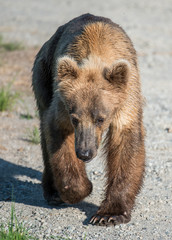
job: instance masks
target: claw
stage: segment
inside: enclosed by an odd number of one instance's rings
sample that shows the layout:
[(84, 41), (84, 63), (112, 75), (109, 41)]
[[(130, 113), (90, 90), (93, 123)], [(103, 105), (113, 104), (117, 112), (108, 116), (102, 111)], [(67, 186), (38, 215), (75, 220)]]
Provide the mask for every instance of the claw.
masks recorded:
[(100, 216), (96, 216), (93, 222), (93, 224), (97, 224), (99, 221), (100, 220)]
[(114, 224), (115, 222), (115, 217), (109, 217), (108, 222), (109, 223)]
[(96, 215), (91, 218), (90, 223), (94, 225), (105, 226), (114, 226), (118, 224), (125, 223), (129, 222), (130, 218), (125, 215), (121, 215), (117, 216), (116, 215), (112, 216), (102, 216)]
[(93, 225), (97, 223), (97, 218), (95, 218), (93, 222)]
[(99, 221), (98, 225), (101, 226), (105, 226), (107, 221), (106, 218), (108, 217), (102, 217)]
[(100, 219), (99, 224), (105, 224), (105, 218), (104, 217)]
[(98, 219), (98, 215), (96, 215), (92, 217), (90, 221), (90, 223), (95, 224), (96, 223)]
[(89, 223), (92, 223), (94, 218), (94, 216), (90, 219)]
[(92, 223), (95, 216), (93, 216), (89, 222), (90, 223)]

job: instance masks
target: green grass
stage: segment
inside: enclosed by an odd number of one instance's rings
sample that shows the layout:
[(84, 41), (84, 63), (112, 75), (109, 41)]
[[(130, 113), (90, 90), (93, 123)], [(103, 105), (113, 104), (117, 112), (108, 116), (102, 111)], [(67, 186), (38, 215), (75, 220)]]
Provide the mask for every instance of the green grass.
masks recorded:
[(39, 144), (40, 142), (40, 135), (38, 127), (34, 126), (34, 127), (31, 131), (29, 128), (28, 133), (28, 138), (27, 138), (29, 142), (33, 143), (34, 144)]
[(29, 235), (28, 231), (24, 228), (24, 226), (20, 223), (19, 222), (15, 214), (15, 211), (14, 204), (12, 201), (11, 210), (11, 216), (10, 221), (8, 225), (8, 229), (6, 231), (5, 228), (2, 223), (0, 229), (0, 240), (33, 240), (37, 240), (37, 239)]
[[(14, 201), (13, 203), (12, 201), (11, 206), (11, 213), (10, 220), (6, 228), (5, 229), (4, 224), (1, 223), (0, 226), (0, 240), (39, 240), (38, 238), (34, 237), (29, 234), (27, 229), (26, 229), (22, 223), (20, 223), (16, 216), (15, 211)], [(51, 236), (44, 239), (63, 240), (72, 240), (72, 239), (68, 237)], [(84, 238), (81, 239), (86, 240), (86, 233), (84, 237)]]
[(19, 97), (19, 93), (13, 92), (12, 92), (11, 88), (11, 84), (9, 84), (9, 85), (1, 87), (0, 90), (0, 111), (12, 110), (12, 108), (16, 102), (16, 101)]
[(0, 34), (0, 49), (3, 49), (7, 51), (11, 51), (20, 50), (24, 49), (23, 45), (21, 43), (17, 42), (5, 42), (4, 43), (3, 38)]
[(35, 118), (36, 118), (36, 112), (35, 110), (35, 114), (30, 114), (28, 106), (26, 102), (26, 99), (24, 102), (23, 98), (21, 102), (23, 103), (23, 107), (24, 111), (23, 113), (20, 113), (19, 117), (21, 118), (19, 119), (24, 119), (29, 120)]
[(23, 119), (27, 119), (28, 120), (33, 119), (33, 116), (27, 112), (26, 114), (20, 114), (20, 118)]

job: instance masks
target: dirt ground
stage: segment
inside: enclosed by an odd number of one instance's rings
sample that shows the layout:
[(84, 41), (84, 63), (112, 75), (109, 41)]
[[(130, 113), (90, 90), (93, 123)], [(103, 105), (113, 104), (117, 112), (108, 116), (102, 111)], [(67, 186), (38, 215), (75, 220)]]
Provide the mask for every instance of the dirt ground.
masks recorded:
[[(53, 235), (71, 239), (97, 239), (101, 240), (122, 239), (140, 239), (157, 240), (172, 239), (172, 150), (172, 40), (172, 4), (171, 0), (163, 1), (159, 0), (131, 1), (124, 0), (120, 1), (113, 0), (104, 2), (87, 0), (83, 2), (66, 0), (62, 1), (40, 1), (28, 0), (22, 1), (0, 0), (0, 33), (6, 41), (18, 41), (25, 45), (24, 49), (11, 52), (0, 49), (0, 87), (12, 82), (12, 90), (19, 92), (20, 96), (12, 111), (0, 112), (0, 224), (9, 222), (12, 196), (12, 190), (15, 203), (16, 214), (19, 220), (24, 223), (31, 233), (40, 239), (50, 239)], [(92, 194), (82, 202), (73, 206), (65, 205), (61, 207), (49, 207), (42, 196), (41, 179), (43, 167), (40, 146), (28, 141), (28, 129), (33, 129), (34, 126), (39, 126), (39, 121), (31, 88), (31, 71), (34, 58), (40, 47), (55, 31), (58, 26), (85, 12), (89, 12), (111, 18), (115, 22), (121, 25), (131, 37), (138, 53), (139, 59), (143, 93), (146, 99), (146, 105), (144, 111), (144, 121), (147, 132), (146, 143), (146, 174), (143, 189), (138, 197), (136, 206), (133, 212), (131, 223), (114, 227), (99, 227), (88, 224), (90, 218), (97, 209), (103, 197), (104, 177), (104, 169), (101, 154), (87, 165), (88, 174), (93, 183), (94, 189)], [(31, 114), (33, 119), (24, 119), (21, 114)]]

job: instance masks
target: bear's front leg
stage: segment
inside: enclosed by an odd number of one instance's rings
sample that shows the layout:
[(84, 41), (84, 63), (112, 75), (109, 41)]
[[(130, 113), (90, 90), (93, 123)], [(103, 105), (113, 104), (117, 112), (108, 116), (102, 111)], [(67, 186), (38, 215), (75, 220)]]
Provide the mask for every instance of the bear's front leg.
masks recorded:
[(76, 158), (74, 139), (74, 133), (65, 129), (57, 129), (52, 127), (52, 124), (46, 135), (47, 147), (49, 155), (49, 164), (51, 169), (53, 181), (53, 185), (58, 193), (60, 198), (63, 202), (73, 204), (78, 202), (82, 200), (91, 193), (92, 189), (92, 184), (89, 180), (86, 173), (85, 166), (84, 162)]
[(135, 199), (141, 187), (144, 173), (145, 160), (144, 141), (144, 134), (137, 129), (129, 130), (129, 129), (119, 133), (113, 133), (113, 129), (111, 128), (107, 136), (106, 148), (107, 156), (107, 183), (106, 194), (105, 198), (96, 214), (91, 218), (90, 223), (97, 225), (106, 226), (111, 225), (115, 225), (129, 222), (131, 218), (131, 211), (134, 205)]

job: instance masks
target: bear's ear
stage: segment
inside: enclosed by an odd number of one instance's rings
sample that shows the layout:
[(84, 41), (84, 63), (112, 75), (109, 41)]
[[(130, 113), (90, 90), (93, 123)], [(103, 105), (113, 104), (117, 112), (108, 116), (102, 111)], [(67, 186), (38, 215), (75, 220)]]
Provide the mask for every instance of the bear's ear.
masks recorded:
[(69, 57), (63, 57), (58, 60), (57, 71), (58, 80), (60, 81), (70, 79), (76, 79), (79, 75), (79, 68), (75, 60)]
[(130, 65), (128, 61), (123, 59), (116, 62), (109, 68), (105, 68), (103, 73), (105, 78), (106, 79), (111, 83), (115, 85), (121, 86), (119, 85), (125, 85), (127, 82), (129, 78), (130, 72)]

